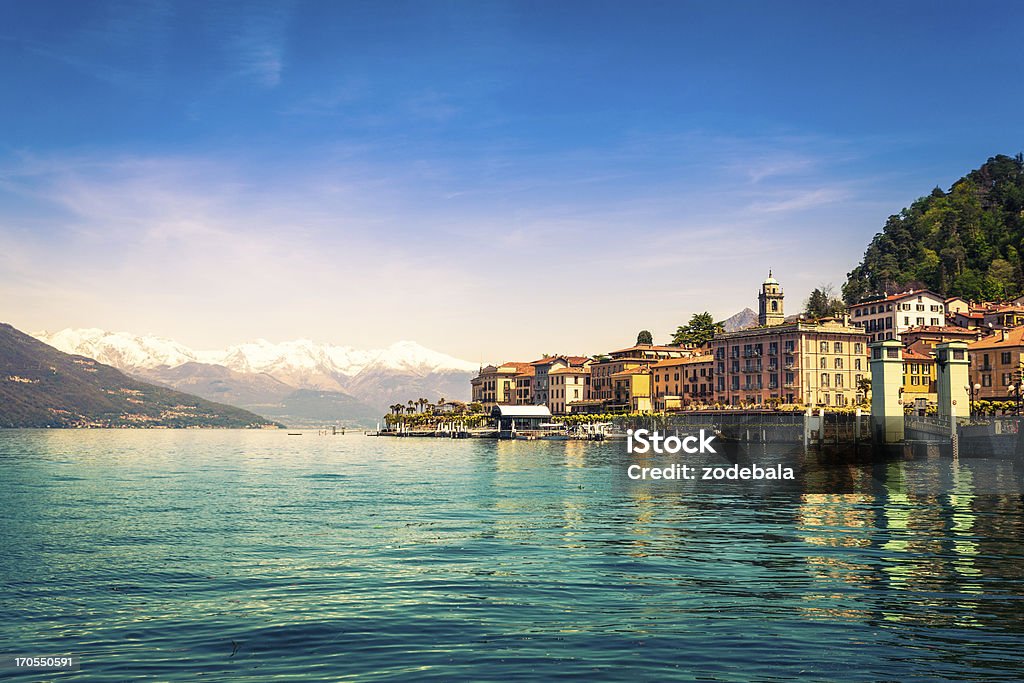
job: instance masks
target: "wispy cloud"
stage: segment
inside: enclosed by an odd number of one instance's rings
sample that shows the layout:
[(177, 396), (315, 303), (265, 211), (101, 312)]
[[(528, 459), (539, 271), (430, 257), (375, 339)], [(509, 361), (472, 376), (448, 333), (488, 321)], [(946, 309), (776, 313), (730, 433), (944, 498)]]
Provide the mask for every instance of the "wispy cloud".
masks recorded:
[(756, 201), (749, 206), (751, 212), (759, 213), (796, 212), (838, 203), (850, 198), (850, 194), (847, 190), (835, 187), (824, 187), (777, 193), (772, 200)]
[[(607, 321), (608, 307), (629, 312), (629, 321), (667, 334), (687, 311), (707, 309), (723, 317), (751, 303), (752, 283), (769, 264), (784, 277), (791, 298), (849, 268), (842, 254), (827, 249), (809, 268), (797, 243), (820, 234), (820, 208), (844, 214), (865, 191), (824, 164), (829, 173), (766, 176), (754, 183), (741, 165), (729, 164), (720, 147), (691, 145), (684, 164), (663, 163), (657, 174), (634, 157), (635, 149), (612, 149), (545, 154), (509, 150), (456, 161), (419, 150), (386, 161), (372, 148), (353, 147), (269, 162), (238, 152), (195, 156), (27, 157), (0, 168), (0, 189), (36, 204), (35, 216), (50, 215), (53, 220), (34, 238), (23, 235), (13, 202), (0, 209), (0, 238), (20, 244), (16, 261), (0, 261), (3, 271), (44, 272), (51, 284), (31, 291), (80, 292), (74, 297), (33, 298), (31, 327), (93, 325), (157, 331), (195, 345), (233, 343), (245, 338), (309, 336), (370, 347), (409, 337), (458, 355), (476, 357), (480, 348), (494, 345), (486, 320), (499, 300), (506, 315), (528, 317), (533, 325), (501, 335), (501, 356), (535, 344), (537, 328), (558, 347), (592, 352), (619, 341), (620, 324)], [(605, 292), (601, 297), (572, 297), (572, 311), (587, 324), (567, 324), (562, 308), (536, 305), (573, 292)], [(26, 281), (3, 274), (0, 291), (15, 300), (31, 295)], [(738, 268), (753, 278), (722, 277)], [(768, 165), (770, 154), (758, 148), (758, 158)], [(700, 170), (718, 168), (708, 179)], [(465, 330), (453, 342), (451, 330)], [(681, 152), (665, 144), (667, 155)]]
[(226, 47), (228, 59), (237, 76), (256, 85), (272, 88), (280, 85), (285, 67), (285, 54), (287, 39), (287, 30), (292, 10), (292, 2), (271, 2), (247, 4), (242, 11), (223, 18), (223, 28), (226, 35)]

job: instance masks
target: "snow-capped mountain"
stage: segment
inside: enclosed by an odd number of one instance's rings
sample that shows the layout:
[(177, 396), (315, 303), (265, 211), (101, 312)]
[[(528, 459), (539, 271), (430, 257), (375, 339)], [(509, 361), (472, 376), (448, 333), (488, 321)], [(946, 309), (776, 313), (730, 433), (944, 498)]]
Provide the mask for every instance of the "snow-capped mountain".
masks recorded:
[(412, 341), (400, 341), (384, 349), (364, 350), (301, 339), (274, 344), (263, 339), (218, 350), (195, 350), (170, 339), (89, 328), (37, 333), (36, 338), (64, 352), (86, 356), (148, 380), (184, 388), (205, 397), (251, 406), (263, 415), (274, 414), (273, 406), (283, 405), (284, 395), (296, 390), (306, 391), (302, 405), (309, 404), (308, 391), (323, 392), (322, 397), (333, 405), (362, 405), (354, 411), (364, 415), (370, 409), (384, 413), (392, 403), (423, 397), (430, 399), (469, 400), (469, 378), (478, 370), (476, 365), (424, 347)]

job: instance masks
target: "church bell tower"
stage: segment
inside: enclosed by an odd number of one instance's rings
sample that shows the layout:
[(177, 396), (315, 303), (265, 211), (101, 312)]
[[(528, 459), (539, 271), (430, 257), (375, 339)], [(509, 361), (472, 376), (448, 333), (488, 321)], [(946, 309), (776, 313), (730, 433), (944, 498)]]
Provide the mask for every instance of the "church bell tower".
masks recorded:
[(759, 295), (759, 308), (758, 323), (762, 326), (770, 326), (783, 324), (785, 317), (783, 305), (784, 294), (778, 281), (774, 279), (770, 270), (769, 275), (762, 285)]

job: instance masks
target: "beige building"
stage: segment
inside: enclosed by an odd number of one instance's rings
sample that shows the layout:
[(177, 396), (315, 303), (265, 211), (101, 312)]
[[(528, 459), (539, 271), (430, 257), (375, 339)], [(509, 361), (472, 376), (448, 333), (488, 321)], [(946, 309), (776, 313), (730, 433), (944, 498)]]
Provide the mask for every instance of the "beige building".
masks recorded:
[(664, 360), (650, 366), (653, 376), (653, 397), (654, 409), (658, 411), (677, 410), (693, 404), (711, 404), (714, 400), (714, 382), (713, 377), (714, 359), (711, 353), (693, 357)]
[(555, 355), (543, 358), (531, 363), (534, 369), (534, 374), (532, 384), (532, 403), (539, 405), (547, 405), (555, 412), (551, 405), (549, 393), (549, 376), (552, 371), (561, 368), (576, 368), (589, 367), (591, 360), (587, 357), (581, 356)]
[(834, 319), (825, 319), (817, 323), (799, 322), (717, 335), (711, 343), (715, 363), (714, 372), (716, 401), (728, 405), (763, 405), (772, 402), (809, 405), (842, 406), (856, 404), (859, 380), (870, 376), (868, 368), (867, 335), (861, 330)]
[(496, 405), (511, 405), (517, 403), (517, 377), (531, 367), (529, 363), (509, 362), (499, 366), (491, 365), (481, 368), (478, 376), (471, 380), (472, 392), (472, 400), (482, 404), (488, 411)]
[(557, 368), (548, 372), (549, 382), (549, 393), (548, 406), (553, 414), (564, 414), (572, 412), (573, 403), (581, 403), (590, 399), (590, 387), (591, 371), (590, 367), (566, 367)]
[(1009, 393), (1009, 387), (1020, 384), (1020, 374), (1024, 360), (1024, 326), (1011, 329), (1002, 330), (968, 345), (968, 352), (970, 367), (971, 386), (980, 385), (976, 399), (1007, 400), (1016, 397)]

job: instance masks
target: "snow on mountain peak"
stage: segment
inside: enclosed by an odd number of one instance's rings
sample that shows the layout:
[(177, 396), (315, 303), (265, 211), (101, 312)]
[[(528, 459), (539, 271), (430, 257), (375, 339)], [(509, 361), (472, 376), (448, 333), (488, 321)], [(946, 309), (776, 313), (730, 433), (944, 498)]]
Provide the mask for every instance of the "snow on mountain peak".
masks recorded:
[(188, 362), (198, 362), (224, 366), (234, 371), (246, 373), (266, 373), (295, 386), (332, 388), (338, 379), (351, 378), (372, 368), (418, 374), (449, 371), (471, 372), (477, 369), (476, 365), (427, 348), (413, 341), (398, 341), (384, 349), (364, 350), (315, 342), (309, 339), (299, 339), (275, 344), (263, 339), (236, 345), (221, 350), (197, 351), (171, 340), (156, 336), (142, 336), (93, 328), (63, 330), (52, 334), (45, 332), (36, 333), (34, 337), (65, 352), (87, 356), (127, 371), (165, 367), (173, 368)]

